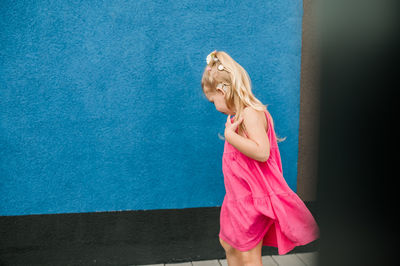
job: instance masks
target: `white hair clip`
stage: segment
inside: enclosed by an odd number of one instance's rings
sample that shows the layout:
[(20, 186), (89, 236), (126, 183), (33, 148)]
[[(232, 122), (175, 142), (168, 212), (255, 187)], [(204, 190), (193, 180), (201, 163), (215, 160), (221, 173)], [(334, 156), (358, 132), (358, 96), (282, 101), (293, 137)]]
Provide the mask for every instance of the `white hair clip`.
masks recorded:
[(223, 83), (219, 83), (217, 86), (218, 89), (223, 89), (226, 93), (227, 89), (226, 87)]
[[(220, 61), (219, 60), (216, 56), (216, 51), (214, 51), (212, 52), (208, 55), (206, 59), (207, 65), (209, 65), (212, 59), (213, 61), (214, 59), (214, 62)], [(223, 70), (226, 68), (221, 64), (218, 66), (218, 70), (222, 71)]]
[(211, 62), (212, 58), (215, 62), (219, 60), (218, 59), (216, 56), (216, 51), (211, 52), (209, 55), (208, 55), (206, 59), (207, 65)]

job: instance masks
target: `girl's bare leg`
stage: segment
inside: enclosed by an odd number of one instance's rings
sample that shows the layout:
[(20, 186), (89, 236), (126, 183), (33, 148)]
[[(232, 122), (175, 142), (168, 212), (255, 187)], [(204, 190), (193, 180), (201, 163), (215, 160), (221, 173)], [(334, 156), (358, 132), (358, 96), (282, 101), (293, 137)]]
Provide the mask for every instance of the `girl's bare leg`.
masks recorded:
[(258, 245), (252, 249), (248, 251), (244, 251), (244, 252), (237, 250), (238, 256), (242, 264), (242, 266), (262, 266), (262, 255), (261, 257), (262, 251), (262, 246), (263, 240), (262, 238)]
[(237, 250), (220, 238), (219, 239), (221, 244), (225, 251), (227, 260), (228, 266), (243, 266), (243, 264), (240, 259), (239, 252), (241, 252)]

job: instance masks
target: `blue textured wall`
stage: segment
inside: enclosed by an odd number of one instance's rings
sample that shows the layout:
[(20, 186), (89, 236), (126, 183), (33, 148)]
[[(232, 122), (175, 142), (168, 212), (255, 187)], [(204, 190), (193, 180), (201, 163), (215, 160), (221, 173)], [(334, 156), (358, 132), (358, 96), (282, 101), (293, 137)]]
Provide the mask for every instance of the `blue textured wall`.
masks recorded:
[(253, 92), (269, 109), (275, 120), (277, 133), (288, 138), (280, 146), (285, 177), (292, 189), (296, 190), (298, 135), (302, 1), (285, 0), (223, 1), (9, 1), (3, 0), (0, 6), (0, 87), (0, 157), (0, 215), (14, 215), (197, 207), (220, 206), (225, 193), (223, 181), (221, 160), (224, 143), (218, 137), (218, 133), (223, 134), (226, 116), (218, 112), (202, 95), (200, 81), (207, 54), (215, 49), (226, 51), (248, 71), (253, 83)]

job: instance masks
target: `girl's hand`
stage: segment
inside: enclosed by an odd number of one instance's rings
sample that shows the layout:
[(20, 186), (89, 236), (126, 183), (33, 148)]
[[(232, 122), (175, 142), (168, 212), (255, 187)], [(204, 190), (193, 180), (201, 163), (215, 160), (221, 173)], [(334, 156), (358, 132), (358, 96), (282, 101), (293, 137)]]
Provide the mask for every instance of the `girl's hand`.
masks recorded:
[(224, 134), (226, 139), (227, 137), (227, 135), (232, 133), (233, 132), (234, 134), (236, 130), (240, 123), (243, 121), (243, 117), (242, 117), (237, 121), (236, 121), (233, 123), (231, 123), (231, 119), (229, 114), (225, 125), (225, 132)]

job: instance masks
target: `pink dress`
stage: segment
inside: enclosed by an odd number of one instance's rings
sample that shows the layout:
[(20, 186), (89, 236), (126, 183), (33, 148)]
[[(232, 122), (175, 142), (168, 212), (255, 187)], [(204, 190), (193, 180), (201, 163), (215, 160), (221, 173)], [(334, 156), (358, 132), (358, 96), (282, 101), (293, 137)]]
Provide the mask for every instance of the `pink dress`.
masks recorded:
[(270, 144), (270, 156), (266, 162), (259, 162), (243, 154), (225, 140), (224, 152), (222, 159), (222, 167), (226, 192), (220, 212), (220, 230), (219, 237), (235, 248), (241, 251), (247, 251), (253, 248), (263, 239), (263, 246), (276, 246), (280, 255), (290, 252), (295, 246), (304, 245), (313, 241), (319, 237), (319, 229), (312, 215), (298, 195), (288, 186), (283, 176), (281, 160), (275, 133), (269, 112), (265, 109), (268, 125), (267, 133)]

